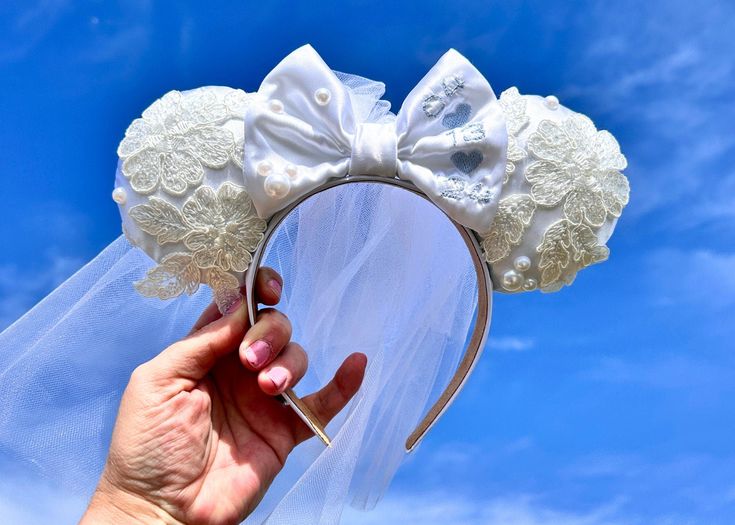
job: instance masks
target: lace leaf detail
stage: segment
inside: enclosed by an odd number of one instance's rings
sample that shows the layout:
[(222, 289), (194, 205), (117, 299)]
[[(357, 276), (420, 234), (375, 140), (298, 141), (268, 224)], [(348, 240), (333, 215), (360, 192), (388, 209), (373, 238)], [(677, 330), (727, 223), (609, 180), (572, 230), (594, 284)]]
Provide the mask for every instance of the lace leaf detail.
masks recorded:
[(554, 224), (546, 230), (542, 242), (536, 249), (541, 255), (539, 263), (539, 268), (541, 271), (541, 286), (546, 287), (559, 280), (563, 270), (569, 263), (569, 255), (571, 243), (569, 237), (569, 224), (565, 219)]
[(503, 184), (508, 182), (511, 174), (515, 171), (517, 163), (521, 161), (527, 157), (527, 153), (519, 144), (515, 136), (509, 134), (508, 140), (507, 156), (505, 174)]
[(191, 255), (184, 253), (172, 253), (163, 258), (159, 265), (148, 271), (144, 279), (133, 284), (141, 295), (148, 297), (157, 297), (164, 300), (173, 298), (185, 293), (190, 295), (196, 292), (201, 281), (201, 271), (194, 262)]
[(517, 164), (527, 157), (527, 153), (525, 149), (520, 146), (516, 138), (521, 131), (529, 124), (529, 118), (526, 112), (526, 99), (521, 95), (516, 87), (512, 87), (502, 92), (499, 101), (506, 120), (506, 126), (508, 133), (508, 140), (507, 157), (505, 173), (503, 184), (508, 182), (511, 174), (515, 171)]
[(509, 134), (516, 135), (528, 124), (529, 118), (526, 112), (526, 100), (519, 92), (517, 87), (511, 87), (501, 93), (499, 101), (506, 119), (506, 126)]
[(228, 110), (232, 118), (243, 119), (246, 108), (252, 103), (253, 98), (253, 94), (244, 91), (239, 89), (234, 89), (224, 97), (224, 103)]
[(596, 235), (592, 229), (585, 225), (575, 225), (570, 231), (570, 240), (572, 248), (573, 260), (578, 263), (582, 267), (584, 267), (607, 260), (609, 256), (609, 250), (606, 246), (598, 244), (598, 240)]
[(609, 255), (609, 249), (605, 246), (599, 244), (596, 233), (587, 224), (575, 224), (568, 220), (562, 219), (552, 225), (547, 229), (537, 251), (541, 254), (539, 265), (541, 272), (541, 287), (547, 291), (557, 290), (564, 283), (569, 284), (573, 281), (578, 270), (595, 263), (601, 262), (607, 259)]
[(130, 215), (133, 219), (143, 231), (151, 235), (155, 236), (158, 243), (162, 244), (181, 241), (185, 237), (191, 232), (191, 228), (186, 222), (181, 213), (175, 206), (159, 198), (151, 197), (148, 204), (137, 205), (130, 210)]
[(240, 285), (238, 279), (231, 274), (217, 268), (212, 268), (207, 271), (206, 283), (213, 291), (215, 301), (220, 311), (224, 312), (239, 299), (241, 295), (240, 290)]
[(520, 244), (524, 231), (529, 225), (536, 209), (536, 203), (528, 194), (516, 194), (502, 199), (499, 204), (498, 209), (491, 229), (487, 235), (483, 237), (482, 245), (486, 260), (491, 263), (497, 262), (510, 254), (512, 247)]

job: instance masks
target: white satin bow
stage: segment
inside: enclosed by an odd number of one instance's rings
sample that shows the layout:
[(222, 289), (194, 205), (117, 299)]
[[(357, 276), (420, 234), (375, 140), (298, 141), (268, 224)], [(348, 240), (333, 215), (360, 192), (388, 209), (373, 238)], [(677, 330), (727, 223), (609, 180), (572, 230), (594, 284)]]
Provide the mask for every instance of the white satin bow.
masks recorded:
[(244, 119), (244, 174), (246, 187), (260, 216), (267, 218), (331, 179), (351, 175), (374, 175), (409, 180), (455, 221), (480, 233), (488, 231), (495, 215), (505, 170), (507, 135), (503, 113), (488, 82), (471, 63), (455, 50), (448, 51), (409, 94), (395, 118), (387, 122), (360, 122), (354, 110), (349, 91), (310, 45), (306, 45), (292, 52), (264, 79), (252, 104), (248, 105)]

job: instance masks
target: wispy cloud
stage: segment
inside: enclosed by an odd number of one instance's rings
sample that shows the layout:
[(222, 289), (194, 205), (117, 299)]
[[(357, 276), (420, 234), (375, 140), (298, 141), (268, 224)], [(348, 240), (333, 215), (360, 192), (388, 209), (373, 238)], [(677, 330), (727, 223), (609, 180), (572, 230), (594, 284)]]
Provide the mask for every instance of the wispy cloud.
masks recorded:
[(518, 352), (526, 351), (532, 348), (536, 345), (536, 341), (532, 338), (528, 338), (512, 336), (506, 336), (496, 337), (490, 336), (488, 343), (488, 348), (491, 350), (501, 351)]
[[(582, 47), (580, 59), (573, 64), (568, 73), (569, 82), (561, 98), (581, 103), (616, 130), (629, 161), (628, 173), (632, 184), (632, 198), (627, 216), (630, 220), (655, 211), (666, 211), (665, 218), (657, 218), (662, 227), (685, 231), (713, 222), (733, 217), (735, 201), (725, 188), (735, 188), (735, 169), (729, 168), (735, 156), (735, 141), (730, 130), (735, 111), (733, 84), (735, 65), (725, 50), (732, 46), (731, 28), (735, 22), (735, 9), (730, 2), (710, 2), (706, 8), (686, 2), (669, 3), (664, 17), (659, 2), (617, 4), (618, 9), (610, 9), (609, 2), (600, 1), (593, 4), (592, 14), (586, 12), (584, 23), (591, 33)], [(684, 31), (695, 27), (706, 27), (707, 31)]]
[(617, 501), (585, 511), (571, 511), (544, 505), (535, 496), (525, 495), (474, 500), (444, 493), (418, 495), (414, 494), (395, 495), (380, 503), (376, 509), (368, 513), (361, 512), (350, 509), (345, 512), (342, 523), (346, 525), (366, 525), (394, 523), (419, 523), (423, 525), (616, 525), (630, 525), (636, 523), (619, 516), (623, 501)]
[(70, 276), (83, 265), (84, 261), (79, 257), (56, 253), (48, 253), (43, 260), (43, 271), (33, 270), (18, 264), (8, 264), (0, 266), (0, 331), (17, 319), (44, 296)]
[(16, 62), (24, 59), (46, 36), (56, 25), (59, 19), (68, 8), (70, 3), (68, 0), (38, 0), (34, 2), (16, 3), (16, 12), (2, 17), (5, 23), (1, 25), (4, 40), (0, 44), (0, 64)]
[[(16, 525), (46, 525), (51, 523), (62, 525), (77, 523), (86, 507), (86, 498), (52, 489), (39, 480), (30, 481), (24, 477), (18, 476), (9, 476), (5, 473), (0, 484), (0, 516), (3, 523)], [(1, 460), (0, 467), (4, 467)]]
[(634, 385), (657, 389), (686, 389), (707, 387), (709, 391), (716, 388), (732, 388), (732, 379), (735, 368), (729, 367), (721, 361), (711, 362), (704, 359), (686, 355), (659, 357), (647, 360), (635, 359), (603, 358), (593, 367), (581, 373), (580, 378), (588, 381)]
[(652, 289), (648, 291), (658, 304), (679, 306), (692, 311), (695, 307), (698, 312), (707, 313), (721, 311), (735, 305), (735, 253), (714, 251), (714, 250), (659, 249), (650, 253), (646, 259), (646, 273), (654, 278), (648, 281)]

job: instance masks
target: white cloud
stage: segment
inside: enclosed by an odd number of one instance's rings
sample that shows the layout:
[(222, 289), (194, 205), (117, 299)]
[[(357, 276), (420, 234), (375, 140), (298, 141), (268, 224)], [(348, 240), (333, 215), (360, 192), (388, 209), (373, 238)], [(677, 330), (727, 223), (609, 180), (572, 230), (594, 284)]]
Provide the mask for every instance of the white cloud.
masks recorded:
[(659, 305), (667, 305), (678, 306), (690, 311), (694, 306), (701, 312), (720, 311), (735, 305), (735, 253), (729, 253), (706, 250), (660, 249), (649, 254), (646, 261), (647, 275), (651, 276), (648, 283), (653, 287), (652, 291)]
[(640, 361), (624, 360), (616, 358), (604, 358), (593, 368), (582, 373), (581, 378), (596, 382), (628, 384), (635, 384), (657, 389), (682, 389), (705, 388), (712, 390), (718, 386), (727, 387), (731, 385), (734, 370), (721, 362), (710, 362), (700, 358), (681, 355), (669, 357), (660, 357), (646, 361)]
[(50, 253), (43, 258), (41, 268), (31, 268), (18, 264), (8, 264), (0, 266), (0, 332), (9, 325), (50, 292), (83, 265), (84, 261), (79, 257), (55, 253)]
[(69, 6), (69, 0), (38, 0), (30, 6), (28, 1), (16, 4), (23, 7), (15, 13), (11, 13), (5, 20), (6, 27), (1, 27), (5, 41), (0, 47), (0, 64), (17, 62), (23, 60), (56, 26), (59, 19)]
[(534, 339), (511, 336), (497, 337), (490, 336), (488, 343), (489, 350), (502, 351), (519, 352), (528, 350), (534, 347), (536, 343)]
[(550, 507), (539, 502), (537, 498), (525, 495), (474, 500), (445, 493), (393, 496), (380, 503), (373, 511), (365, 512), (349, 509), (344, 513), (342, 523), (346, 525), (382, 525), (392, 523), (432, 525), (629, 525), (637, 522), (627, 520), (619, 516), (622, 501), (618, 501), (586, 511), (573, 511)]
[(23, 478), (4, 476), (0, 486), (0, 518), (3, 524), (22, 525), (71, 525), (77, 523), (86, 508), (87, 500), (78, 495), (68, 494), (49, 488), (37, 480), (31, 483)]
[[(602, 127), (609, 127), (621, 140), (621, 146), (629, 161), (628, 175), (631, 180), (631, 203), (626, 215), (630, 221), (652, 212), (664, 212), (664, 217), (657, 216), (657, 226), (684, 231), (730, 219), (735, 215), (735, 201), (731, 189), (735, 188), (735, 171), (730, 160), (735, 152), (735, 142), (730, 131), (735, 105), (731, 90), (735, 64), (723, 50), (731, 47), (731, 28), (735, 22), (735, 11), (731, 2), (710, 2), (705, 6), (683, 2), (667, 3), (664, 17), (661, 2), (619, 4), (611, 10), (608, 2), (598, 1), (585, 16), (585, 29), (591, 31), (580, 42), (580, 59), (572, 64), (567, 73), (569, 84), (559, 96), (573, 105), (583, 104)], [(707, 27), (708, 31), (690, 31), (691, 27)], [(578, 84), (578, 78), (593, 79), (585, 84)]]

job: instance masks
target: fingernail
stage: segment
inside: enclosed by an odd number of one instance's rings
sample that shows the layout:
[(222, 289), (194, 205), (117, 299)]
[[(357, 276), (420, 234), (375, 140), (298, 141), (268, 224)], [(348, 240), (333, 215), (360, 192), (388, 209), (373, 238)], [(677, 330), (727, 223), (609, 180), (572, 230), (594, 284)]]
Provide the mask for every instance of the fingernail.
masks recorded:
[(282, 291), (282, 287), (280, 283), (276, 280), (275, 279), (271, 279), (268, 283), (269, 287), (280, 297)]
[(242, 304), (243, 300), (242, 296), (240, 296), (236, 299), (226, 308), (225, 314), (228, 315), (233, 313), (237, 311)]
[(281, 367), (274, 367), (266, 374), (271, 381), (277, 390), (281, 390), (285, 385), (288, 378), (288, 375), (285, 369)]
[(245, 357), (250, 365), (255, 368), (262, 366), (267, 360), (271, 353), (271, 347), (269, 343), (262, 340), (258, 340), (246, 348), (245, 353)]

